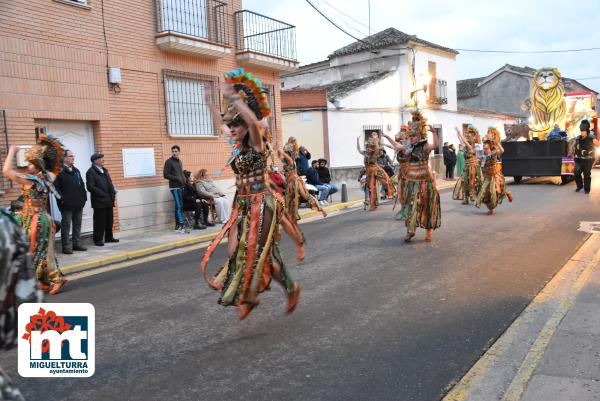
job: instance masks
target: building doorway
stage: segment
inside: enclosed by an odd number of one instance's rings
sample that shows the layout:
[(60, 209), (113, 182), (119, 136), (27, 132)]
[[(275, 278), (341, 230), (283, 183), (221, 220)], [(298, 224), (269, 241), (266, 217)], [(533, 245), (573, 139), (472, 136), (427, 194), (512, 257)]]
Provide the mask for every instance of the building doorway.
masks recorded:
[[(71, 150), (75, 156), (75, 165), (81, 173), (84, 183), (86, 172), (91, 166), (90, 158), (94, 151), (93, 130), (90, 122), (82, 121), (41, 121), (36, 123), (37, 126), (44, 129), (46, 133), (60, 139), (66, 149)], [(85, 205), (83, 211), (82, 224), (81, 233), (88, 233), (93, 231), (92, 211), (90, 197), (88, 191), (88, 200)], [(54, 219), (60, 221), (61, 217), (55, 198), (50, 196), (51, 212)]]

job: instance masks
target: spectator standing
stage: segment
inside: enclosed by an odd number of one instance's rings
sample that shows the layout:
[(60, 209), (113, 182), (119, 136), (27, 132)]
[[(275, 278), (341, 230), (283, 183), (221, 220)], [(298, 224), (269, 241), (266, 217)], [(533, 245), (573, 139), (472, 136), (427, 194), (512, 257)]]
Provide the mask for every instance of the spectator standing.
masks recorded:
[(450, 176), (449, 171), (450, 158), (449, 154), (450, 152), (448, 144), (448, 142), (444, 142), (442, 150), (443, 155), (443, 159), (445, 167), (445, 180), (448, 180)]
[(459, 148), (457, 154), (457, 165), (456, 163), (457, 175), (459, 177), (461, 177), (463, 173), (465, 162), (464, 146), (460, 143)]
[(93, 210), (93, 241), (96, 246), (104, 246), (104, 243), (120, 242), (113, 235), (113, 226), (114, 220), (113, 213), (113, 209), (116, 196), (116, 191), (114, 187), (108, 171), (104, 166), (104, 154), (96, 152), (91, 157), (92, 165), (86, 173), (86, 179), (87, 189), (91, 195), (91, 202)]
[(319, 179), (323, 184), (329, 186), (329, 196), (337, 192), (338, 192), (338, 187), (331, 182), (331, 175), (330, 170), (327, 166), (328, 162), (326, 159), (318, 159), (318, 166), (317, 170)]
[(306, 170), (306, 182), (311, 185), (315, 186), (319, 191), (319, 196), (318, 200), (320, 205), (326, 205), (328, 204), (326, 200), (329, 194), (329, 187), (319, 180), (319, 176), (317, 170), (318, 164), (318, 160), (313, 160), (310, 167)]
[(454, 171), (457, 161), (456, 149), (455, 148), (453, 144), (449, 144), (449, 162), (450, 160), (449, 169), (449, 178), (450, 180), (454, 180)]
[(311, 155), (307, 149), (303, 146), (299, 146), (299, 152), (298, 157), (296, 160), (297, 169), (299, 176), (303, 176), (307, 175), (307, 171), (309, 168), (309, 160), (311, 159)]
[[(64, 157), (63, 166), (54, 183), (56, 189), (62, 198), (56, 201), (61, 212), (61, 232), (62, 252), (65, 254), (71, 254), (75, 251), (86, 251), (87, 249), (81, 245), (81, 226), (82, 222), (83, 208), (87, 200), (86, 188), (80, 172), (74, 165), (75, 157), (71, 150), (66, 150)], [(70, 242), (71, 225), (72, 227), (72, 239)]]
[(174, 199), (175, 205), (175, 231), (182, 231), (184, 222), (183, 215), (183, 190), (186, 184), (186, 179), (183, 172), (183, 166), (179, 157), (180, 155), (180, 148), (177, 144), (171, 147), (172, 156), (168, 159), (165, 162), (163, 170), (163, 177), (168, 180), (170, 191)]
[(195, 187), (200, 197), (208, 197), (214, 204), (217, 216), (217, 223), (224, 223), (228, 221), (231, 214), (231, 205), (225, 194), (215, 185), (214, 181), (210, 178), (207, 169), (202, 169), (198, 172), (198, 176), (195, 185)]

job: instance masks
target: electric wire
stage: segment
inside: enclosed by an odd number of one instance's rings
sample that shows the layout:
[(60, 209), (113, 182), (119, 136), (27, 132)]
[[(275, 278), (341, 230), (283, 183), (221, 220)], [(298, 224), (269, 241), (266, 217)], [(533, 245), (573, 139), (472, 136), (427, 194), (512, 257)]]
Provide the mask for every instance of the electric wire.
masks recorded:
[[(318, 0), (321, 2), (343, 16), (347, 17), (348, 19), (352, 20), (352, 22), (359, 24), (368, 29), (368, 27), (337, 8), (335, 7), (330, 3), (325, 0)], [(349, 23), (342, 19), (343, 22), (346, 28), (347, 29), (351, 29), (356, 32), (365, 37), (369, 36), (368, 34), (353, 26)]]

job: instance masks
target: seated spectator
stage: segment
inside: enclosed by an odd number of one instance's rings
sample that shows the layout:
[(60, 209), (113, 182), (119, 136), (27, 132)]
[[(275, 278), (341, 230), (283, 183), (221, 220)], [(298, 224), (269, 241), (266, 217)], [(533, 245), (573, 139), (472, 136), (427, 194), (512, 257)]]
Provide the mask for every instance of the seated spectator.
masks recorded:
[(314, 160), (311, 165), (306, 172), (306, 182), (311, 185), (315, 186), (319, 191), (319, 195), (318, 200), (321, 205), (326, 205), (328, 204), (326, 200), (329, 194), (329, 186), (325, 185), (319, 180), (319, 176), (317, 170), (318, 165), (318, 161)]
[(331, 176), (329, 168), (327, 167), (327, 163), (328, 163), (326, 159), (318, 159), (318, 166), (317, 171), (319, 176), (319, 180), (325, 185), (329, 186), (329, 196), (337, 192), (338, 192), (338, 188), (331, 182)]
[(309, 167), (307, 162), (311, 159), (311, 155), (308, 151), (304, 146), (299, 146), (299, 152), (297, 160), (296, 158), (296, 163), (298, 175), (303, 176), (305, 176)]
[(199, 196), (204, 199), (209, 199), (214, 204), (217, 216), (217, 223), (223, 224), (228, 221), (231, 213), (231, 204), (224, 193), (218, 188), (210, 178), (206, 169), (202, 169), (198, 171), (198, 176), (195, 183), (195, 188), (197, 191)]
[(190, 171), (184, 170), (183, 173), (186, 179), (186, 182), (184, 186), (182, 195), (183, 201), (183, 211), (194, 211), (194, 229), (206, 229), (207, 226), (214, 226), (214, 223), (209, 223), (208, 216), (208, 200), (203, 201), (194, 187), (194, 178)]
[(563, 138), (562, 134), (561, 136), (561, 131), (559, 125), (560, 124), (554, 124), (554, 127), (552, 131), (547, 135), (546, 140), (562, 140)]

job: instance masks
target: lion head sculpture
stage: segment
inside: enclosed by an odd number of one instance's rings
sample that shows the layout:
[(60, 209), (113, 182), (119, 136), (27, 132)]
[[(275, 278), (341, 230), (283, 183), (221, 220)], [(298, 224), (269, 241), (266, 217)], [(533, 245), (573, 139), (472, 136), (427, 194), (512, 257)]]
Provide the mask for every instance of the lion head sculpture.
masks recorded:
[(564, 85), (563, 85), (560, 72), (555, 68), (543, 68), (537, 70), (533, 78), (531, 93), (531, 109), (530, 130), (532, 136), (536, 136), (541, 140), (545, 139), (555, 123), (564, 126), (564, 122), (566, 115), (566, 103), (564, 99)]

